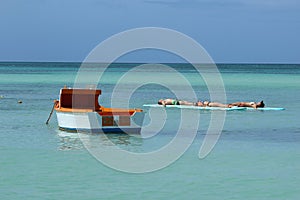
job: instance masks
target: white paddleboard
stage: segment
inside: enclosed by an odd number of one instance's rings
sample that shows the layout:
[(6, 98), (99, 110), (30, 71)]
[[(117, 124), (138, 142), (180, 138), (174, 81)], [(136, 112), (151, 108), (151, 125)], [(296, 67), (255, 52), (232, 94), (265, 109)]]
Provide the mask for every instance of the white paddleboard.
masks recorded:
[(168, 105), (164, 106), (156, 104), (145, 104), (142, 106), (147, 107), (159, 107), (164, 108), (162, 107), (169, 108), (173, 108), (186, 109), (190, 109), (207, 110), (224, 110), (228, 111), (235, 110), (246, 110), (246, 108), (244, 107), (233, 107), (229, 108), (217, 107), (207, 107), (195, 106), (179, 105)]
[(164, 106), (156, 104), (145, 104), (142, 106), (147, 107), (158, 107), (173, 108), (186, 109), (190, 109), (207, 110), (224, 110), (228, 111), (235, 110), (255, 110), (272, 111), (276, 111), (285, 110), (285, 108), (277, 108), (271, 107), (257, 108), (257, 109), (249, 107), (239, 107), (235, 106), (230, 108), (216, 107), (206, 107), (196, 106), (178, 105), (168, 105)]
[(256, 109), (254, 108), (248, 107), (245, 109), (250, 110), (259, 110), (272, 111), (270, 110), (276, 111), (285, 110), (285, 108), (279, 108), (271, 107), (257, 108)]

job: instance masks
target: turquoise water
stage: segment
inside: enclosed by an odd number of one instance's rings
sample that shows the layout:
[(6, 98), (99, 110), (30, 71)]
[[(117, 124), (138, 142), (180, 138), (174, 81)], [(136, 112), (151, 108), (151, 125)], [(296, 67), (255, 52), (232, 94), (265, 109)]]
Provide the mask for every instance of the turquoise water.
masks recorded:
[[(172, 199), (299, 199), (300, 167), (300, 127), (299, 123), (300, 113), (299, 103), (300, 99), (300, 65), (236, 65), (223, 64), (218, 66), (224, 81), (228, 102), (243, 100), (248, 101), (258, 101), (263, 99), (268, 107), (285, 107), (285, 111), (235, 111), (227, 112), (225, 124), (220, 138), (212, 152), (204, 159), (198, 159), (198, 153), (204, 137), (211, 114), (211, 111), (201, 111), (200, 125), (195, 140), (188, 150), (177, 161), (163, 169), (154, 172), (141, 174), (130, 174), (114, 170), (104, 165), (93, 157), (85, 148), (76, 134), (59, 131), (54, 114), (48, 126), (44, 124), (52, 108), (53, 99), (58, 98), (60, 88), (65, 85), (72, 86), (80, 63), (0, 63), (0, 123), (1, 127), (0, 138), (0, 199)], [(169, 110), (167, 114), (168, 122), (160, 134), (148, 139), (143, 139), (125, 135), (112, 135), (108, 136), (118, 147), (134, 152), (145, 152), (155, 150), (163, 146), (172, 139), (178, 126), (174, 123), (180, 115), (179, 110)], [(154, 103), (160, 98), (170, 97), (174, 94), (164, 87), (149, 83), (134, 92), (130, 101), (130, 107), (140, 107), (144, 104)], [(109, 69), (99, 86), (102, 90), (101, 103), (108, 107), (115, 80), (138, 64), (114, 64)], [(170, 64), (190, 81), (199, 99), (209, 99), (209, 94), (203, 81), (187, 64)], [(142, 77), (150, 74), (140, 71), (133, 75)], [(23, 104), (18, 104), (17, 100), (22, 100)], [(174, 79), (173, 83), (180, 90)], [(128, 89), (132, 83), (128, 82)], [(98, 139), (102, 136), (94, 135)]]

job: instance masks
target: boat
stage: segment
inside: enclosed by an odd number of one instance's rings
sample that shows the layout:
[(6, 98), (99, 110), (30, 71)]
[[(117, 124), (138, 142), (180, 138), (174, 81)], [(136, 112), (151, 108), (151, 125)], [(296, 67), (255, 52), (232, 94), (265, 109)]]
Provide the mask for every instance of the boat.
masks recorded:
[(101, 106), (98, 100), (101, 93), (101, 89), (91, 89), (69, 88), (61, 88), (60, 91), (59, 100), (55, 100), (53, 108), (56, 113), (58, 125), (60, 130), (69, 131), (81, 132), (102, 133), (117, 133), (140, 134), (141, 129), (143, 122), (145, 114), (142, 109), (109, 108)]

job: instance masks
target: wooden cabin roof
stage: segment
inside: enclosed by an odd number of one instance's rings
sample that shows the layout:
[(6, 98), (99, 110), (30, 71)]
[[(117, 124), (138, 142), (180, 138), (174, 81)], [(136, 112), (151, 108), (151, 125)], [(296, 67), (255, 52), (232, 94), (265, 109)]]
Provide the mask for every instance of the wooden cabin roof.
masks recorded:
[(60, 107), (63, 108), (85, 109), (99, 110), (100, 106), (98, 100), (100, 93), (101, 95), (101, 90), (97, 89), (84, 89), (66, 88), (62, 88), (60, 92)]

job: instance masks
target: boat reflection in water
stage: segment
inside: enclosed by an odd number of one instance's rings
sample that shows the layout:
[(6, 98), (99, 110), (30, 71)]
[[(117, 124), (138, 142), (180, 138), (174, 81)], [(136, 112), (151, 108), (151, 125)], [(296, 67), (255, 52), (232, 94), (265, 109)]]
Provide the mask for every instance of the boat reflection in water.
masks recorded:
[(62, 151), (71, 150), (78, 150), (86, 148), (98, 148), (99, 146), (107, 148), (114, 146), (117, 146), (118, 148), (126, 150), (132, 152), (142, 152), (141, 148), (143, 143), (143, 139), (141, 137), (137, 137), (134, 135), (130, 135), (122, 133), (113, 133), (101, 134), (79, 133), (72, 133), (60, 130), (58, 130), (59, 144), (59, 150), (64, 150)]

